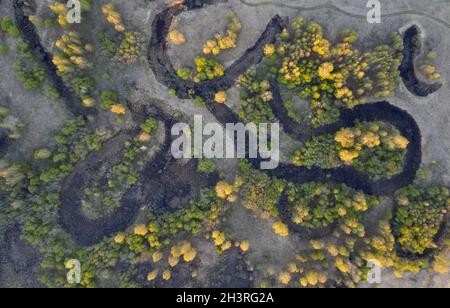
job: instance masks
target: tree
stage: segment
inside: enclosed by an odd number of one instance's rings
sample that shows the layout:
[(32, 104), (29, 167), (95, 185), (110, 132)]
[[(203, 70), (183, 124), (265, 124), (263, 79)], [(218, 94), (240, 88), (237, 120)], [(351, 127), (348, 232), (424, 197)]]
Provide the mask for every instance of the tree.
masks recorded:
[(176, 30), (172, 30), (171, 32), (170, 30), (168, 37), (170, 42), (175, 45), (182, 45), (186, 43), (186, 39), (184, 35), (180, 32)]
[(278, 221), (274, 223), (272, 227), (273, 227), (274, 232), (282, 237), (286, 237), (289, 235), (289, 231), (287, 225), (286, 225), (280, 221)]
[(41, 149), (39, 149), (34, 152), (34, 158), (37, 160), (46, 160), (50, 158), (52, 154), (50, 150), (45, 148)]
[(227, 95), (225, 91), (221, 91), (215, 94), (215, 102), (221, 104), (225, 103), (227, 100)]
[(249, 241), (246, 240), (246, 241), (241, 242), (239, 246), (240, 248), (243, 252), (247, 252), (250, 248), (250, 244)]
[(148, 231), (148, 229), (145, 225), (141, 224), (143, 225), (137, 225), (134, 229), (134, 234), (137, 235), (143, 236), (147, 235)]
[(153, 270), (155, 271), (150, 272), (147, 277), (147, 281), (151, 282), (155, 280), (158, 276), (159, 275), (159, 271), (157, 270)]
[(102, 11), (105, 16), (106, 20), (112, 25), (117, 32), (123, 32), (125, 31), (125, 27), (123, 23), (121, 15), (116, 10), (113, 4), (109, 3), (110, 4), (105, 4), (101, 6)]
[(288, 272), (281, 272), (278, 278), (278, 280), (281, 284), (286, 285), (288, 285), (292, 279), (292, 277), (290, 273)]

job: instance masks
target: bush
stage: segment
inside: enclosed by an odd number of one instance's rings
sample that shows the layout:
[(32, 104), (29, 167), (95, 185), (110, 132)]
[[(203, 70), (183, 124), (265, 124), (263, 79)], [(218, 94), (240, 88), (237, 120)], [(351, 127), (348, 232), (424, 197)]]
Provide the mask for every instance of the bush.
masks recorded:
[(34, 152), (34, 158), (37, 160), (46, 160), (50, 158), (52, 154), (50, 150), (46, 149), (39, 149)]
[(145, 123), (143, 123), (140, 127), (145, 133), (150, 134), (154, 132), (159, 126), (158, 122), (157, 120), (153, 118), (148, 118)]
[(93, 78), (85, 75), (86, 76), (78, 76), (73, 79), (71, 81), (73, 89), (78, 96), (83, 98), (88, 97), (89, 93), (93, 90), (95, 86), (95, 82)]
[(217, 166), (214, 160), (210, 159), (201, 159), (198, 166), (198, 172), (206, 174), (211, 174), (217, 171)]
[(7, 55), (8, 53), (8, 47), (6, 45), (2, 44), (0, 44), (0, 55)]
[(57, 90), (55, 88), (51, 87), (47, 87), (44, 91), (44, 93), (43, 94), (50, 99), (55, 100), (57, 100), (61, 98), (61, 96)]
[(20, 36), (20, 32), (16, 25), (14, 23), (11, 16), (7, 16), (3, 18), (0, 24), (0, 27), (2, 31), (15, 38), (19, 37)]

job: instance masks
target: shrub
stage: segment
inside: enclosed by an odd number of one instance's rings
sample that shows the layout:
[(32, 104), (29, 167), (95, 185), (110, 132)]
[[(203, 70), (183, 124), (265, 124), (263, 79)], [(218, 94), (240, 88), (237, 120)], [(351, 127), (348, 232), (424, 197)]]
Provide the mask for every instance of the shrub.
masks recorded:
[(158, 122), (157, 120), (153, 118), (150, 118), (146, 120), (140, 127), (145, 133), (150, 134), (154, 132), (159, 126)]
[(110, 90), (103, 90), (101, 94), (101, 101), (100, 108), (105, 111), (111, 109), (113, 105), (117, 104), (119, 100), (119, 96), (118, 96), (117, 92)]
[(43, 94), (50, 99), (55, 100), (57, 100), (61, 98), (61, 96), (57, 90), (55, 88), (51, 87), (48, 87), (44, 90)]
[(210, 159), (201, 159), (198, 166), (198, 172), (206, 174), (211, 174), (217, 171), (217, 166), (214, 160)]
[(43, 148), (45, 149), (40, 149), (35, 151), (34, 154), (34, 158), (37, 160), (46, 160), (50, 158), (52, 154), (50, 150)]
[(8, 53), (8, 47), (6, 45), (2, 44), (0, 44), (0, 55), (7, 55)]
[(42, 85), (47, 75), (46, 74), (45, 70), (37, 66), (28, 67), (25, 63), (19, 62), (14, 63), (14, 67), (17, 73), (17, 79), (21, 82), (25, 89), (30, 90), (35, 90), (39, 89)]
[(0, 24), (0, 27), (2, 31), (15, 38), (19, 37), (20, 36), (20, 32), (16, 25), (14, 23), (11, 16), (5, 16), (2, 20)]

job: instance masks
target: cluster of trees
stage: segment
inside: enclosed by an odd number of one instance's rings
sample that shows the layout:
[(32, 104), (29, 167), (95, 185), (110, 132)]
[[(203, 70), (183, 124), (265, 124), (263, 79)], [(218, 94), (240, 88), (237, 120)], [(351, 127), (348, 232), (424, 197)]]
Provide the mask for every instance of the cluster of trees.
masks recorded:
[(371, 176), (390, 177), (401, 172), (404, 164), (404, 158), (407, 152), (407, 148), (410, 142), (397, 131), (394, 127), (383, 122), (374, 122), (370, 123), (356, 123), (355, 127), (351, 128), (343, 128), (334, 135), (329, 134), (316, 137), (305, 143), (303, 147), (294, 153), (291, 160), (295, 165), (310, 168), (314, 166), (319, 166), (326, 169), (336, 167), (342, 164), (351, 165), (357, 169)]
[(288, 117), (295, 122), (299, 124), (301, 123), (301, 117), (297, 110), (296, 109), (294, 103), (294, 101), (290, 99), (283, 101), (283, 104), (286, 109), (288, 113)]
[(61, 98), (61, 94), (59, 93), (57, 89), (52, 86), (48, 86), (44, 89), (43, 94), (43, 95), (50, 99), (55, 101)]
[(434, 249), (438, 247), (435, 240), (450, 206), (450, 197), (448, 188), (442, 187), (432, 187), (422, 188), (411, 185), (399, 191), (396, 198), (397, 207), (393, 222), (394, 232), (403, 251), (413, 254), (422, 254), (429, 249)]
[(288, 226), (281, 221), (276, 221), (276, 222), (272, 224), (272, 228), (275, 233), (282, 237), (286, 237), (289, 235), (289, 231)]
[(428, 260), (424, 259), (409, 259), (398, 256), (395, 245), (396, 241), (390, 224), (388, 220), (384, 220), (380, 222), (377, 234), (366, 239), (365, 242), (366, 246), (359, 252), (360, 257), (365, 261), (368, 262), (376, 260), (384, 268), (393, 268), (395, 271), (395, 276), (401, 278), (404, 271), (405, 272), (412, 272), (416, 273), (429, 266)]
[(116, 57), (125, 63), (130, 64), (135, 62), (139, 57), (142, 53), (143, 44), (142, 40), (142, 36), (138, 32), (134, 32), (131, 31), (129, 32), (122, 33), (118, 36), (114, 35), (114, 38), (110, 38), (105, 32), (99, 32), (99, 40), (101, 44), (103, 50), (108, 54)]
[(359, 104), (365, 103), (368, 97), (386, 97), (391, 95), (398, 84), (399, 78), (398, 68), (402, 59), (402, 40), (398, 35), (394, 35), (392, 46), (379, 46), (370, 51), (363, 53), (355, 49), (353, 45), (357, 38), (356, 33), (347, 30), (342, 32), (338, 42), (334, 45), (325, 37), (323, 28), (319, 24), (312, 22), (306, 23), (300, 18), (281, 33), (274, 49), (267, 45), (264, 51), (278, 71), (278, 79), (280, 83), (297, 92), (302, 98), (312, 100), (315, 125), (318, 126), (332, 122), (335, 117), (329, 105), (333, 104), (337, 107), (352, 108)]
[(238, 194), (244, 183), (242, 178), (240, 177), (236, 177), (234, 183), (231, 184), (225, 181), (219, 181), (216, 186), (215, 190), (217, 197), (221, 199), (226, 200), (231, 203), (237, 202), (238, 197), (237, 193)]
[(321, 285), (325, 285), (328, 280), (328, 278), (325, 272), (320, 272), (313, 270), (309, 270), (301, 277), (299, 282), (302, 287), (309, 287), (307, 286), (315, 287)]
[(229, 22), (227, 29), (226, 34), (222, 34), (220, 33), (216, 35), (215, 39), (209, 40), (204, 44), (203, 49), (203, 53), (206, 55), (211, 55), (218, 56), (222, 50), (237, 48), (237, 41), (238, 35), (241, 29), (241, 23), (234, 12), (230, 12), (226, 15)]
[[(41, 266), (42, 270), (41, 281), (49, 286), (56, 287), (69, 287), (65, 276), (67, 271), (64, 267), (67, 260), (75, 258), (81, 260), (83, 268), (82, 286), (89, 287), (95, 286), (95, 277), (100, 271), (113, 265), (119, 256), (118, 251), (114, 245), (102, 243), (91, 249), (76, 248), (65, 233), (58, 225), (58, 208), (60, 204), (60, 197), (58, 192), (63, 178), (72, 171), (75, 165), (93, 150), (101, 148), (103, 141), (111, 137), (111, 133), (104, 131), (90, 133), (83, 118), (77, 118), (68, 122), (55, 137), (57, 144), (56, 148), (52, 149), (44, 148), (36, 150), (35, 157), (40, 162), (35, 164), (35, 170), (28, 164), (6, 164), (1, 167), (6, 184), (10, 184), (14, 193), (8, 194), (8, 203), (12, 206), (3, 208), (0, 214), (3, 218), (4, 211), (17, 214), (21, 225), (21, 237), (39, 250), (42, 256)], [(5, 188), (4, 181), (0, 181), (3, 190)]]
[(340, 160), (347, 165), (353, 165), (358, 169), (372, 176), (377, 176), (390, 177), (400, 172), (403, 167), (403, 160), (406, 154), (406, 150), (410, 142), (397, 131), (394, 127), (382, 122), (376, 122), (372, 123), (359, 123), (353, 128), (344, 128), (337, 132), (335, 139), (338, 145), (337, 148)]
[[(33, 170), (28, 166), (6, 164), (0, 164), (1, 175), (5, 180), (0, 181), (4, 190), (4, 184), (12, 185), (16, 193), (10, 195), (11, 199), (12, 209), (20, 214), (23, 238), (39, 249), (43, 256), (42, 263), (43, 273), (42, 282), (52, 287), (70, 287), (65, 278), (67, 271), (64, 267), (65, 261), (75, 258), (81, 261), (82, 267), (82, 287), (92, 287), (96, 285), (99, 275), (105, 275), (108, 269), (112, 267), (122, 255), (124, 246), (118, 244), (110, 239), (106, 239), (94, 247), (86, 249), (75, 247), (62, 230), (57, 225), (58, 218), (57, 213), (60, 202), (58, 191), (62, 179), (72, 171), (77, 162), (85, 158), (90, 151), (100, 149), (104, 140), (108, 139), (112, 136), (111, 132), (99, 130), (93, 134), (88, 131), (85, 120), (81, 117), (68, 122), (55, 137), (58, 146), (52, 150), (45, 148), (40, 149), (35, 152), (36, 159), (43, 161), (41, 170)], [(150, 119), (141, 125), (142, 134), (151, 134), (158, 126), (158, 121)], [(182, 215), (178, 216), (178, 221), (191, 222), (184, 219), (188, 215), (194, 219), (201, 216), (195, 209), (200, 211), (201, 205), (189, 209)], [(136, 148), (130, 143), (124, 153), (125, 160), (136, 158)], [(112, 180), (117, 181), (124, 179), (125, 175), (121, 167), (118, 176)], [(173, 220), (169, 218), (163, 228), (171, 228)], [(114, 239), (119, 242), (132, 239), (118, 236)], [(142, 228), (136, 227), (135, 234), (144, 234)], [(185, 259), (193, 259), (192, 251)], [(213, 210), (210, 210), (208, 218), (212, 216)], [(217, 211), (221, 208), (217, 206), (213, 211)], [(2, 220), (4, 212), (2, 208), (1, 214)], [(204, 230), (202, 226), (196, 230)], [(25, 208), (23, 204), (31, 205)], [(139, 135), (136, 139), (142, 140)], [(138, 141), (141, 146), (144, 142)], [(28, 188), (29, 193), (25, 193)]]
[(13, 68), (15, 69), (18, 79), (26, 90), (30, 90), (34, 91), (40, 89), (43, 85), (47, 77), (46, 71), (36, 62), (33, 54), (29, 46), (25, 41), (19, 40), (17, 44), (16, 51), (20, 58), (13, 63)]
[(216, 230), (212, 232), (211, 237), (216, 247), (217, 252), (220, 254), (228, 250), (232, 247), (232, 243), (230, 239), (228, 239), (225, 233), (217, 230)]
[(122, 61), (129, 64), (134, 62), (138, 59), (141, 54), (143, 46), (142, 38), (140, 34), (136, 32), (126, 32), (118, 48), (117, 55)]
[[(116, 31), (120, 33), (121, 37), (120, 41), (116, 42), (107, 38), (104, 34), (103, 40), (107, 43), (106, 50), (114, 51), (118, 58), (124, 62), (129, 64), (135, 62), (139, 57), (142, 51), (143, 44), (142, 39), (140, 34), (136, 32), (126, 31), (126, 29), (120, 14), (112, 3), (102, 5), (102, 11), (108, 23), (112, 25)], [(112, 45), (114, 46), (107, 46)]]
[(118, 115), (122, 115), (126, 113), (126, 110), (123, 104), (119, 102), (119, 96), (117, 92), (110, 90), (103, 90), (101, 94), (101, 101), (100, 108), (103, 110), (109, 110), (114, 113)]
[(59, 51), (59, 54), (54, 55), (52, 62), (56, 65), (58, 73), (63, 79), (65, 81), (72, 85), (74, 91), (82, 100), (83, 105), (86, 107), (94, 107), (96, 102), (94, 95), (95, 84), (93, 78), (86, 74), (86, 71), (92, 67), (92, 63), (89, 59), (94, 51), (94, 47), (92, 44), (84, 42), (79, 33), (75, 31), (65, 31), (55, 43), (55, 45)]
[(93, 65), (87, 60), (86, 55), (94, 51), (94, 47), (90, 44), (85, 44), (78, 33), (74, 31), (70, 31), (63, 34), (60, 39), (55, 42), (55, 46), (61, 51), (61, 55), (54, 56), (53, 63), (58, 67), (58, 71), (61, 75), (65, 75), (72, 72), (77, 68), (83, 70), (91, 67)]
[(186, 233), (194, 235), (207, 234), (213, 230), (217, 225), (220, 213), (223, 207), (223, 203), (222, 199), (218, 198), (214, 189), (207, 189), (202, 192), (202, 196), (200, 200), (190, 202), (188, 206), (178, 212), (172, 213), (159, 213), (151, 214), (148, 223), (144, 225), (140, 225), (134, 228), (134, 232), (124, 234), (124, 240), (120, 243), (126, 246), (129, 250), (136, 254), (149, 253), (153, 253), (161, 250), (169, 246), (173, 238), (182, 233)]
[(40, 188), (50, 184), (68, 175), (79, 161), (85, 158), (88, 153), (94, 150), (99, 150), (102, 146), (104, 141), (111, 137), (112, 132), (108, 131), (99, 131), (95, 133), (88, 133), (85, 124), (85, 120), (81, 118), (77, 118), (68, 122), (61, 130), (60, 134), (56, 135), (55, 139), (57, 143), (57, 148), (51, 152), (47, 149), (40, 149), (35, 152), (35, 158), (39, 160), (45, 160), (49, 162), (49, 165), (41, 171), (29, 171), (27, 187), (31, 193), (38, 192)]
[(106, 18), (107, 22), (111, 24), (117, 32), (125, 32), (125, 27), (120, 14), (121, 13), (117, 12), (117, 11), (112, 3), (110, 3), (102, 5), (101, 9)]
[(276, 179), (272, 179), (265, 174), (254, 170), (246, 163), (242, 163), (240, 170), (243, 183), (240, 193), (245, 207), (248, 209), (253, 211), (263, 219), (268, 219), (271, 217), (278, 217), (279, 212), (277, 206), (282, 192), (283, 192), (285, 185), (284, 181)]
[[(182, 242), (177, 244), (172, 247), (168, 258), (168, 262), (169, 268), (164, 269), (166, 270), (155, 269), (147, 275), (147, 281), (151, 282), (156, 280), (161, 274), (161, 278), (165, 281), (171, 280), (171, 269), (175, 267), (179, 264), (181, 259), (187, 263), (194, 261), (197, 256), (197, 249), (193, 248), (191, 243), (187, 241)], [(164, 256), (161, 252), (157, 252), (152, 255), (152, 260), (156, 268), (156, 264), (160, 262)]]
[[(90, 60), (95, 49), (92, 44), (84, 42), (79, 33), (74, 30), (65, 29), (64, 34), (54, 43), (60, 52), (60, 54), (54, 56), (53, 63), (57, 66), (58, 72), (63, 78), (65, 82), (70, 83), (76, 93), (82, 100), (84, 107), (94, 107), (97, 101), (94, 94), (95, 87), (94, 80), (89, 76), (85, 72), (93, 66)], [(102, 10), (108, 22), (113, 25), (120, 35), (118, 40), (112, 40), (107, 37), (105, 33), (100, 33), (100, 41), (105, 49), (119, 58), (124, 62), (129, 63), (133, 62), (139, 57), (142, 47), (142, 43), (140, 35), (134, 32), (126, 32), (121, 17), (112, 4), (106, 4), (102, 6)], [(123, 115), (127, 112), (122, 104), (118, 103), (118, 98), (114, 101), (106, 100), (102, 92), (102, 109), (109, 104), (109, 110), (118, 115)], [(54, 3), (49, 6), (55, 13), (65, 20), (67, 14), (65, 5), (61, 3)], [(87, 11), (92, 6), (88, 3), (81, 6)], [(68, 24), (62, 27), (68, 28)]]
[(308, 141), (306, 141), (304, 145), (292, 155), (291, 162), (297, 166), (306, 167), (310, 169), (314, 166), (319, 166), (325, 169), (330, 169), (335, 167), (339, 165), (339, 161), (338, 154), (336, 147), (336, 142), (332, 134), (329, 134), (316, 137)]
[(433, 65), (433, 61), (437, 58), (438, 54), (434, 51), (430, 51), (427, 55), (425, 60), (420, 64), (419, 68), (424, 75), (430, 80), (436, 80), (440, 78), (441, 78), (441, 74), (437, 71), (437, 69), (435, 65)]
[(47, 18), (43, 19), (36, 15), (30, 15), (29, 18), (30, 21), (37, 27), (43, 26), (47, 28), (54, 26), (54, 22), (52, 18)]
[(364, 237), (364, 226), (359, 222), (361, 213), (365, 212), (371, 207), (379, 203), (378, 199), (366, 196), (361, 192), (357, 192), (349, 188), (343, 184), (328, 184), (312, 182), (298, 186), (289, 183), (285, 192), (287, 197), (291, 218), (294, 223), (303, 227), (314, 229), (318, 229), (327, 227), (338, 221), (342, 221), (342, 229), (348, 234), (353, 233)]
[[(325, 287), (329, 279), (328, 274), (329, 270), (328, 266), (314, 266), (311, 264), (307, 264), (311, 259), (306, 255), (298, 255), (295, 261), (291, 262), (285, 266), (284, 266), (282, 271), (276, 274), (274, 270), (268, 270), (268, 275), (272, 276), (276, 275), (276, 282), (280, 285), (285, 286), (304, 287), (302, 288), (311, 287), (311, 288), (318, 287)], [(318, 250), (314, 250), (310, 255), (317, 255), (321, 254), (320, 249), (323, 249), (323, 247)], [(326, 263), (325, 257), (322, 255), (324, 257), (314, 259), (321, 262)], [(263, 282), (261, 287), (268, 287), (267, 282)]]
[[(66, 3), (58, 2), (54, 2), (49, 5), (50, 10), (56, 15), (57, 22), (61, 27), (65, 28), (69, 26), (70, 25), (68, 20), (67, 17), (69, 13)], [(81, 7), (81, 11), (84, 12), (89, 12), (92, 8), (92, 0), (82, 0), (80, 1)]]
[(195, 72), (191, 70), (186, 68), (182, 68), (178, 69), (178, 76), (184, 80), (191, 80), (197, 83), (206, 80), (211, 80), (223, 76), (225, 71), (224, 67), (218, 62), (214, 60), (203, 57), (197, 57), (194, 59), (195, 67)]
[(125, 142), (125, 148), (122, 159), (119, 164), (113, 165), (107, 177), (108, 180), (106, 186), (99, 183), (95, 183), (90, 187), (85, 190), (85, 197), (83, 201), (83, 209), (88, 216), (93, 219), (98, 219), (108, 215), (121, 206), (121, 199), (124, 192), (138, 181), (138, 175), (144, 165), (146, 157), (143, 147), (147, 150), (148, 143), (152, 140), (151, 135), (158, 127), (158, 123), (155, 119), (151, 118), (141, 125), (142, 132), (132, 140)]
[(239, 78), (239, 84), (241, 87), (241, 101), (239, 114), (240, 118), (247, 122), (252, 122), (257, 124), (262, 123), (268, 123), (274, 121), (274, 116), (269, 103), (273, 98), (273, 94), (270, 90), (270, 85), (269, 81), (265, 80), (262, 81), (258, 80), (256, 72), (250, 70)]
[[(288, 264), (287, 268), (278, 274), (272, 268), (267, 271), (268, 277), (275, 276), (276, 282), (282, 285), (290, 285), (293, 281), (303, 287), (319, 287), (331, 280), (338, 285), (349, 287), (356, 287), (358, 283), (367, 281), (370, 270), (368, 262), (379, 264), (383, 268), (392, 268), (397, 278), (401, 278), (405, 272), (412, 272), (417, 273), (422, 270), (432, 268), (435, 272), (444, 274), (448, 273), (449, 268), (448, 253), (448, 240), (441, 246), (433, 258), (412, 258), (400, 256), (396, 245), (399, 238), (396, 233), (395, 221), (390, 216), (379, 222), (378, 229), (371, 236), (364, 236), (364, 233), (358, 234), (344, 228), (337, 229), (332, 235), (325, 240), (310, 240), (310, 249), (296, 256), (296, 260)], [(428, 231), (432, 230), (431, 225), (436, 226), (442, 223), (429, 218), (435, 203), (441, 204), (441, 217), (449, 201), (447, 188), (428, 188), (435, 191), (429, 193), (428, 197), (417, 188), (410, 187), (398, 192), (397, 204), (406, 210), (412, 204), (412, 200), (425, 200), (421, 205), (424, 211), (419, 213), (413, 205), (413, 210), (416, 214), (413, 220), (409, 214), (407, 220), (403, 220), (402, 228), (411, 230), (409, 234), (415, 233), (412, 237), (408, 236), (408, 241), (413, 241), (416, 248), (417, 243), (427, 243), (428, 249), (437, 248), (436, 244), (430, 244)], [(320, 204), (320, 189), (306, 193), (305, 196), (309, 196), (312, 204)], [(279, 234), (284, 233), (285, 237), (288, 233), (288, 228), (281, 222), (277, 222), (273, 229)], [(426, 217), (422, 221), (426, 220), (437, 222), (427, 226), (415, 223), (421, 216)], [(269, 282), (263, 279), (260, 286), (269, 287)], [(308, 204), (309, 200), (306, 197), (302, 204)], [(346, 200), (339, 200), (340, 204), (344, 205)], [(374, 198), (372, 206), (378, 203)], [(423, 242), (425, 232), (427, 240)], [(325, 273), (333, 274), (329, 278)], [(404, 194), (407, 194), (409, 199), (405, 199)], [(359, 216), (361, 212), (357, 212), (355, 216)], [(330, 186), (330, 194), (333, 193)], [(274, 278), (268, 280), (274, 282)], [(370, 200), (366, 197), (367, 203)]]
[(0, 160), (0, 177), (8, 187), (13, 187), (19, 183), (25, 178), (25, 173), (24, 175), (23, 168), (18, 164), (12, 164), (4, 160)]
[(22, 83), (23, 87), (27, 90), (36, 90), (42, 87), (47, 75), (44, 69), (36, 65), (31, 66), (31, 67), (24, 63), (25, 62), (17, 61), (12, 65), (16, 71), (17, 75), (17, 79)]

